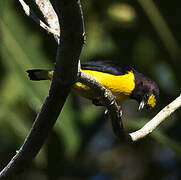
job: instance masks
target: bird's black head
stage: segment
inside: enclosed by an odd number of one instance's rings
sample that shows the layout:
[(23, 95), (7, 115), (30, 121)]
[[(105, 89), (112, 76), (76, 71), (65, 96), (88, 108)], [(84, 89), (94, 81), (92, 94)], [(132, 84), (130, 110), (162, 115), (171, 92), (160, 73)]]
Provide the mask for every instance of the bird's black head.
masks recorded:
[(135, 77), (135, 88), (131, 95), (132, 98), (138, 101), (139, 105), (139, 110), (143, 109), (145, 107), (150, 108), (154, 108), (158, 100), (159, 96), (159, 89), (156, 83), (147, 77), (146, 77), (142, 74), (135, 71), (134, 73)]

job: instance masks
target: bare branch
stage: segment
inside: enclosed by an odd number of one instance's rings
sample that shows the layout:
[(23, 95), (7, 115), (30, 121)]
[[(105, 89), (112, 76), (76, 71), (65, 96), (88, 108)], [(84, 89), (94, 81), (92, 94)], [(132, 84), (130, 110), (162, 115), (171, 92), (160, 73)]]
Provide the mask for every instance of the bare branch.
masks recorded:
[(49, 33), (50, 33), (56, 36), (59, 36), (59, 31), (57, 31), (53, 29), (48, 26), (36, 16), (36, 15), (30, 7), (26, 4), (24, 0), (19, 0), (19, 1), (21, 4), (26, 15), (30, 17), (38, 24)]
[[(59, 18), (54, 9), (51, 3), (50, 4), (50, 0), (34, 0), (34, 1), (42, 14), (45, 20), (49, 26), (52, 30), (53, 31), (58, 32), (60, 35), (60, 27), (59, 22), (60, 24)], [(58, 37), (55, 33), (54, 36), (54, 37), (57, 43), (59, 43), (59, 35)]]
[(181, 106), (181, 95), (178, 97), (172, 102), (164, 108), (151, 120), (146, 124), (139, 130), (132, 133), (130, 133), (130, 134), (132, 141), (136, 141), (146, 136), (159, 126), (161, 122), (162, 122), (168, 117), (176, 110)]
[(58, 0), (58, 7), (56, 7), (60, 13), (58, 18), (61, 19), (60, 25), (61, 23), (62, 32), (60, 38), (60, 44), (58, 47), (56, 61), (55, 71), (49, 92), (49, 93), (36, 119), (30, 132), (23, 145), (18, 152), (12, 159), (6, 167), (1, 171), (0, 176), (0, 180), (9, 179), (14, 179), (14, 177), (18, 172), (23, 170), (29, 164), (39, 151), (43, 144), (56, 121), (61, 110), (70, 91), (73, 84), (75, 83), (77, 76), (78, 61), (83, 43), (83, 36), (84, 32), (83, 21), (81, 11), (79, 4), (76, 0), (69, 0), (65, 4), (63, 0)]
[(54, 10), (52, 5), (49, 0), (34, 0), (34, 1), (42, 14), (44, 16), (45, 20), (49, 26), (49, 27), (55, 31), (60, 33), (60, 28), (57, 14), (56, 13)]

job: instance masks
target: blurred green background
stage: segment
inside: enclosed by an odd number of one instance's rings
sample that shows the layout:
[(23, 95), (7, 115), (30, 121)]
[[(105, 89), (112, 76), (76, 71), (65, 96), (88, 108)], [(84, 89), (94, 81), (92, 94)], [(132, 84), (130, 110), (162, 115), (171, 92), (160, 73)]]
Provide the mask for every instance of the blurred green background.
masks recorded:
[[(155, 131), (150, 136), (132, 144), (122, 143), (113, 135), (109, 119), (104, 114), (104, 108), (94, 106), (90, 102), (75, 95), (70, 94), (61, 114), (41, 151), (26, 172), (21, 175), (16, 179), (31, 180), (72, 180), (77, 179), (100, 180), (141, 180), (150, 179), (177, 180), (181, 179), (181, 124), (180, 120), (181, 114), (180, 110), (173, 114)], [(155, 80), (160, 88), (160, 101), (155, 109), (138, 112), (138, 104), (132, 100), (123, 102), (122, 106), (124, 114), (124, 123), (127, 131), (132, 131), (139, 128), (162, 108), (178, 96), (181, 88), (180, 63), (181, 30), (180, 13), (181, 1), (164, 1), (140, 0), (136, 1), (126, 0), (99, 1), (95, 0), (88, 1), (82, 0), (87, 40), (81, 55), (81, 61), (102, 60), (112, 60), (119, 61), (123, 64), (132, 66), (139, 71)], [(57, 46), (54, 39), (29, 18), (24, 13), (18, 1), (8, 0), (4, 1), (0, 0), (0, 7), (0, 168), (3, 168), (21, 146), (47, 94), (50, 82), (32, 82), (27, 78), (26, 70), (33, 68), (53, 68)]]

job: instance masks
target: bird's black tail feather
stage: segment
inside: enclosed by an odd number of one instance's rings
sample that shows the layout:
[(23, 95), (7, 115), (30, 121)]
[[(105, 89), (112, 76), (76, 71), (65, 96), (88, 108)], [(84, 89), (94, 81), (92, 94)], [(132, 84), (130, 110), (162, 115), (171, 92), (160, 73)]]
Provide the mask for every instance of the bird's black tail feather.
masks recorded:
[(29, 70), (25, 71), (27, 72), (30, 79), (31, 80), (37, 81), (42, 80), (48, 80), (52, 79), (53, 74), (53, 70), (46, 70), (38, 69), (32, 69), (34, 70)]

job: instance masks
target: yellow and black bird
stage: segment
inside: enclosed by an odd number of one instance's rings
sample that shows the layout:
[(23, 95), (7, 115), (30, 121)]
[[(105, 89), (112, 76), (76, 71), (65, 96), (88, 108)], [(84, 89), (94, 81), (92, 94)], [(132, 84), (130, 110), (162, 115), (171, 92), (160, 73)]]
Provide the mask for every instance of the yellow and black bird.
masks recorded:
[[(134, 68), (127, 66), (121, 66), (120, 63), (111, 61), (91, 61), (89, 62), (81, 63), (81, 68), (83, 72), (87, 73), (92, 76), (102, 84), (106, 88), (112, 91), (113, 94), (116, 98), (117, 102), (128, 98), (135, 99), (139, 104), (139, 111), (145, 107), (149, 107), (154, 108), (158, 100), (159, 94), (159, 89), (156, 83), (149, 78), (138, 72)], [(78, 94), (93, 101), (94, 104), (99, 104), (99, 102), (93, 91), (88, 87), (79, 82), (76, 82), (73, 88), (73, 91)], [(53, 76), (53, 70), (48, 70), (34, 69), (27, 71), (29, 76), (31, 80), (51, 80)]]

